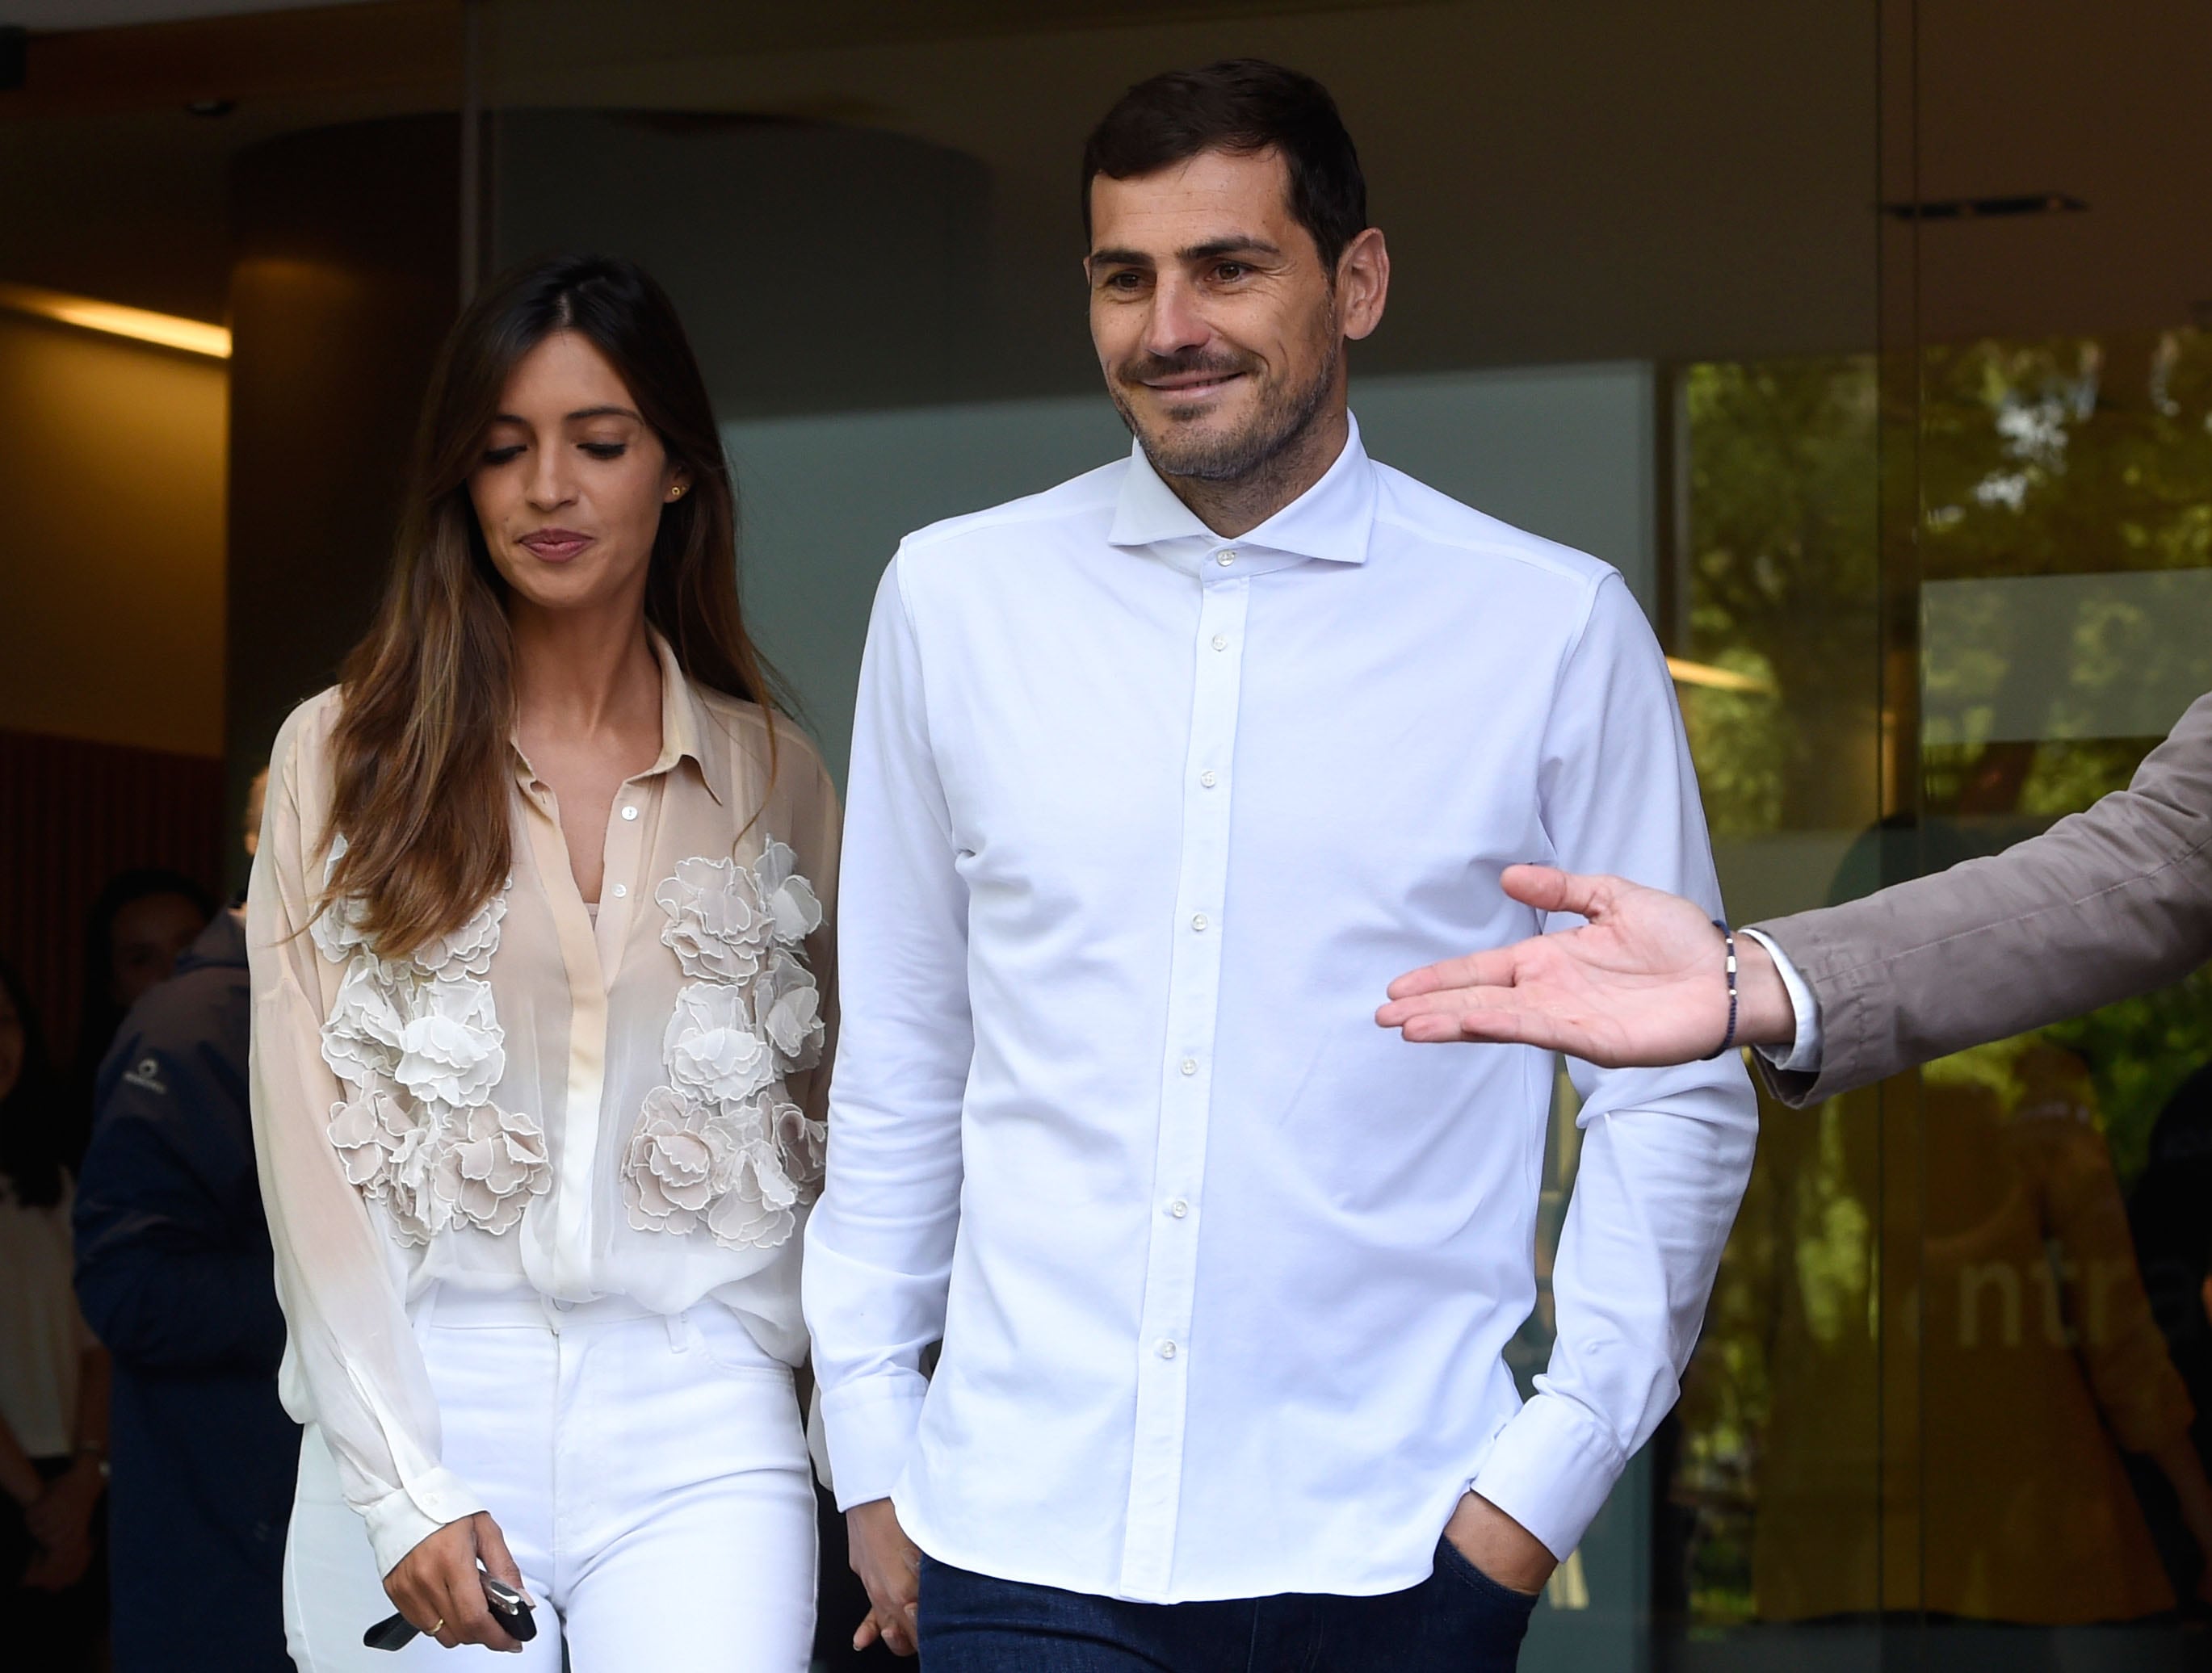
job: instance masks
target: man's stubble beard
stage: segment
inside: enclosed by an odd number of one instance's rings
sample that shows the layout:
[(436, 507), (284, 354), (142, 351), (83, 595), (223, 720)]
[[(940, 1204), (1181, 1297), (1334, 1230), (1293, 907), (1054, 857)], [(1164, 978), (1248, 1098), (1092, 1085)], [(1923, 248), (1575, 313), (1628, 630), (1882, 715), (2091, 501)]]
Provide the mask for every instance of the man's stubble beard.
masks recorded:
[[(1334, 386), (1343, 351), (1342, 338), (1332, 328), (1325, 351), (1312, 379), (1299, 387), (1279, 390), (1261, 403), (1249, 422), (1231, 434), (1177, 437), (1178, 426), (1171, 420), (1158, 439), (1139, 424), (1124, 393), (1121, 375), (1109, 379), (1109, 397), (1156, 471), (1163, 476), (1221, 485), (1250, 483), (1264, 477), (1310, 433)], [(1147, 359), (1135, 376), (1162, 375), (1200, 369), (1246, 371), (1252, 361), (1222, 365), (1216, 357)]]

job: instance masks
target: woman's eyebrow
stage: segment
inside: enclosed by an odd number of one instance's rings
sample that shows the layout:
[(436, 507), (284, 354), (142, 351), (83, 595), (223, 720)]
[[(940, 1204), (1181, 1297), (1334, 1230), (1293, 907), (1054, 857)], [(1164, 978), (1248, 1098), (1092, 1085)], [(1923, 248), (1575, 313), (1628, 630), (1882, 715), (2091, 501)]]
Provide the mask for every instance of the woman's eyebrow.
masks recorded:
[[(574, 410), (565, 415), (565, 421), (575, 421), (604, 416), (619, 416), (642, 423), (641, 416), (635, 410), (620, 405), (606, 404)], [(495, 414), (491, 422), (514, 424), (528, 427), (530, 421), (521, 415), (511, 413), (501, 412)]]

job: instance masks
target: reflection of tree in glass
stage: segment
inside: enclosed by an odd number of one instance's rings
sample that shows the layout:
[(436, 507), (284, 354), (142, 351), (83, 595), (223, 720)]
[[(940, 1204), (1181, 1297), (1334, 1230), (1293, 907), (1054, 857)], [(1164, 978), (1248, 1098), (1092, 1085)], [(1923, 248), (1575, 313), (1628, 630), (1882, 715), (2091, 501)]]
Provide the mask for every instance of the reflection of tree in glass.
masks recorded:
[(1876, 389), (1872, 360), (1848, 358), (1691, 367), (1683, 375), (1688, 459), (1686, 521), (1690, 656), (1761, 682), (1766, 692), (1686, 688), (1683, 708), (1715, 832), (1734, 837), (1779, 829), (1856, 828), (1873, 814), (1877, 690)]
[[(1712, 826), (1724, 838), (1815, 827), (1865, 830), (1878, 811), (1872, 773), (1878, 687), (1875, 381), (1869, 360), (1692, 367), (1686, 373), (1688, 655), (1759, 679), (1771, 692), (1685, 688), (1683, 705)], [(1878, 1197), (1870, 1094), (1834, 1102), (1815, 1116), (1768, 1108), (1755, 1179), (1723, 1264), (1704, 1338), (1686, 1382), (1671, 1499), (1696, 1522), (1686, 1564), (1692, 1619), (1711, 1624), (1792, 1609), (1776, 1593), (1772, 1539), (1806, 1514), (1850, 1545), (1875, 1549), (1883, 1459), (1874, 1277)], [(1920, 436), (1926, 511), (1921, 562), (1934, 580), (2212, 567), (2212, 336), (2180, 331), (2081, 342), (1954, 344), (1928, 352)], [(2065, 741), (1924, 742), (1918, 852), (1995, 849), (2124, 785), (2154, 739), (2086, 737)], [(2091, 1066), (2083, 1147), (2101, 1130), (2121, 1185), (2134, 1180), (2157, 1111), (2189, 1070), (2212, 1059), (2212, 975), (2046, 1031)], [(2119, 651), (2133, 626), (2117, 605), (2070, 623), (1987, 624), (1947, 675), (2000, 695), (2003, 682), (2063, 668), (2086, 699), (2156, 673)], [(1778, 1362), (1814, 1389), (1830, 1428), (1786, 1462), (1772, 1456)], [(2010, 1106), (2022, 1097), (2019, 1042), (1938, 1071), (1928, 1096), (1957, 1099), (1960, 1080)], [(1883, 1588), (1871, 1561), (1839, 1561), (1831, 1551), (1832, 1607), (1878, 1608)], [(1765, 1502), (1778, 1470), (1796, 1479), (1797, 1516)], [(1754, 1606), (1750, 1551), (1764, 1544), (1771, 1559)]]
[[(2212, 336), (2180, 330), (2029, 343), (1980, 342), (1930, 349), (1927, 357), (1922, 464), (1928, 508), (1923, 572), (1929, 580), (2212, 567)], [(2202, 974), (2161, 993), (2124, 1003), (2047, 1032), (2091, 1064), (2105, 1134), (2120, 1179), (2130, 1183), (2141, 1167), (2149, 1130), (2165, 1100), (2191, 1069), (2212, 1058), (2212, 980)], [(2017, 743), (1936, 743), (1923, 749), (1923, 812), (1930, 817), (2018, 815), (2008, 838), (2080, 809), (2125, 784), (2155, 738), (2090, 738)], [(2008, 680), (2047, 681), (2056, 664), (2086, 698), (2100, 688), (2154, 677), (2160, 671), (2113, 649), (2132, 625), (2118, 603), (2071, 624), (2022, 612), (1992, 627), (1974, 663), (1953, 676), (1995, 697)], [(2150, 635), (2147, 654), (2171, 653), (2172, 636)], [(1998, 806), (1986, 787), (2008, 779), (2013, 793)]]
[(2185, 330), (2034, 343), (1981, 342), (1931, 349), (1926, 355), (1921, 464), (1927, 513), (1922, 570), (1928, 579), (2208, 567), (2212, 554), (2212, 337)]

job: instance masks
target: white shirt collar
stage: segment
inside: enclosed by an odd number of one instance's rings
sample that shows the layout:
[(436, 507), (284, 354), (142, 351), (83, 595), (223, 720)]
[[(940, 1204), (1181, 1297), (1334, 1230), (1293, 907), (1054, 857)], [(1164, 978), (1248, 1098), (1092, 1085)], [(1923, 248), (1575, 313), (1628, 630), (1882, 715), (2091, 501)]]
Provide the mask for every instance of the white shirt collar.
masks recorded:
[(1232, 544), (1240, 549), (1357, 564), (1366, 561), (1377, 496), (1374, 467), (1364, 451), (1356, 418), (1347, 413), (1348, 430), (1346, 444), (1326, 473), (1299, 497), (1231, 543), (1212, 531), (1179, 499), (1153, 468), (1140, 446), (1134, 443), (1108, 540), (1116, 547), (1150, 548), (1187, 540), (1210, 546)]

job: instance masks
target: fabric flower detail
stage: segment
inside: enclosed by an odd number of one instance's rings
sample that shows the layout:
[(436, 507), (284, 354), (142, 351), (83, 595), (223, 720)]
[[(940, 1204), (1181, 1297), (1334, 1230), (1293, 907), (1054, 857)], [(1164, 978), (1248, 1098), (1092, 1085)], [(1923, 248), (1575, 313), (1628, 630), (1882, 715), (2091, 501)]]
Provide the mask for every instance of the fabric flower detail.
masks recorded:
[(762, 909), (752, 876), (732, 860), (714, 861), (696, 857), (679, 861), (674, 873), (656, 891), (655, 900), (671, 918), (660, 937), (675, 953), (685, 975), (695, 979), (736, 982), (750, 979), (760, 968), (762, 947), (771, 932), (771, 921)]
[(422, 1139), (421, 1130), (404, 1107), (386, 1091), (370, 1087), (350, 1101), (332, 1105), (327, 1134), (339, 1152), (348, 1181), (374, 1197), (383, 1197), (396, 1158)]
[(349, 1179), (366, 1198), (386, 1207), (403, 1245), (422, 1245), (442, 1228), (449, 1212), (429, 1190), (438, 1159), (438, 1148), (433, 1138), (399, 1100), (383, 1090), (371, 1088), (349, 1102), (333, 1106), (328, 1130)]
[(432, 1187), (441, 1155), (428, 1134), (418, 1130), (400, 1153), (394, 1156), (385, 1190), (375, 1197), (384, 1204), (404, 1246), (426, 1245), (451, 1222), (451, 1198), (440, 1196)]
[(469, 1107), (484, 1102), (504, 1074), (503, 1031), (496, 1021), (491, 989), (483, 982), (463, 979), (433, 982), (418, 990), (399, 1034), (399, 1058), (392, 1071), (393, 1077), (417, 1102)]
[(513, 887), (511, 875), (501, 889), (489, 896), (463, 925), (422, 945), (412, 955), (412, 962), (422, 973), (435, 978), (485, 977), (500, 942), (501, 924), (507, 908), (507, 892)]
[(798, 1105), (777, 1100), (769, 1112), (775, 1153), (785, 1173), (803, 1195), (821, 1182), (826, 1171), (827, 1123), (808, 1118)]
[(702, 1099), (726, 1106), (742, 1102), (766, 1088), (774, 1076), (775, 1064), (767, 1044), (752, 1029), (742, 991), (733, 985), (695, 982), (681, 990), (664, 1038), (664, 1058), (676, 1085)]
[(752, 876), (762, 908), (772, 924), (775, 940), (793, 946), (822, 925), (823, 911), (810, 884), (796, 870), (796, 854), (788, 846), (771, 837), (767, 840), (762, 854), (752, 868)]
[(708, 1215), (708, 1226), (718, 1244), (732, 1248), (774, 1248), (790, 1240), (797, 1220), (793, 1209), (799, 1195), (763, 1139), (756, 1139), (740, 1147), (730, 1186), (716, 1201)]
[[(367, 938), (361, 926), (362, 903), (357, 896), (330, 900), (314, 919), (310, 930), (311, 937), (325, 959), (343, 964), (358, 950), (367, 950)], [(349, 846), (343, 833), (332, 836), (326, 858), (325, 871), (325, 887)]]
[(311, 925), (310, 936), (321, 954), (332, 962), (343, 963), (358, 950), (367, 950), (367, 937), (362, 926), (363, 904), (360, 898), (350, 896), (330, 900)]
[(453, 1114), (441, 1143), (450, 1152), (457, 1180), (453, 1200), (471, 1222), (495, 1234), (508, 1230), (520, 1221), (530, 1198), (548, 1191), (552, 1175), (544, 1134), (534, 1119), (486, 1102)]
[(779, 949), (771, 955), (767, 970), (755, 986), (754, 999), (757, 1027), (777, 1052), (781, 1069), (787, 1072), (809, 1069), (819, 1064), (825, 1032), (818, 988), (813, 973), (798, 956)]
[(689, 1233), (718, 1194), (727, 1189), (737, 1166), (738, 1146), (731, 1123), (713, 1108), (688, 1099), (673, 1088), (663, 1086), (647, 1094), (624, 1159), (622, 1181), (630, 1223), (635, 1229)]
[(356, 961), (343, 979), (322, 1030), (322, 1056), (337, 1077), (359, 1088), (392, 1078), (398, 1064), (405, 1022), (396, 992), (377, 962), (365, 956)]

